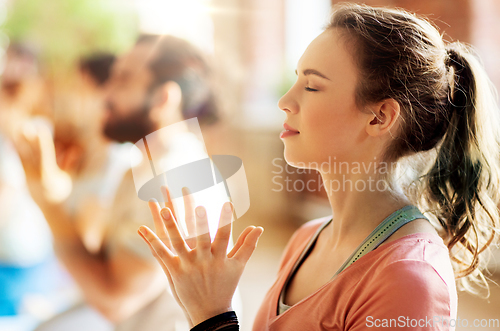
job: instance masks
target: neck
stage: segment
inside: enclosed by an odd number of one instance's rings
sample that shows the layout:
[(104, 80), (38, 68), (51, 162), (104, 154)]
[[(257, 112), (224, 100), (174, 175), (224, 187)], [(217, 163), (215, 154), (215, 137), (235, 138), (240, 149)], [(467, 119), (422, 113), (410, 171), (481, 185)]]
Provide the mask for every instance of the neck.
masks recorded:
[[(327, 234), (334, 249), (337, 247), (343, 247), (356, 246), (388, 216), (393, 212), (411, 203), (402, 192), (396, 192), (390, 191), (385, 183), (375, 171), (371, 171), (363, 173), (356, 171), (330, 172), (321, 172), (324, 185), (332, 210), (333, 220), (329, 227), (330, 229)], [(379, 185), (377, 189), (377, 182)]]

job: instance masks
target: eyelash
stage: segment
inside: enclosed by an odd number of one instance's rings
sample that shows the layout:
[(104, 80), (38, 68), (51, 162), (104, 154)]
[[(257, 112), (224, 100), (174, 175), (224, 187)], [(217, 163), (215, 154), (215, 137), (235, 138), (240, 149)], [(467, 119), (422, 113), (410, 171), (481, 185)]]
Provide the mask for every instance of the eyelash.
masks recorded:
[(307, 87), (305, 87), (305, 90), (310, 92), (314, 92), (318, 91), (318, 90)]

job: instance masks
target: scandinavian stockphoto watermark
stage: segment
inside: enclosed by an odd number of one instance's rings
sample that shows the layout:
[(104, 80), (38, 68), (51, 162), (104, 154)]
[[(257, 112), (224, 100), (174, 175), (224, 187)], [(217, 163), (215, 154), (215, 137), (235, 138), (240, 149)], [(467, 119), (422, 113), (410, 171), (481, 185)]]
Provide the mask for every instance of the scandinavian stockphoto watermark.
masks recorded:
[[(272, 179), (273, 186), (272, 191), (277, 192), (287, 191), (288, 192), (301, 192), (305, 190), (309, 192), (314, 192), (323, 190), (330, 190), (331, 192), (346, 191), (384, 191), (389, 189), (389, 184), (383, 176), (392, 173), (397, 167), (397, 162), (387, 162), (379, 161), (375, 158), (369, 162), (353, 162), (337, 161), (336, 157), (329, 157), (327, 161), (320, 163), (315, 162), (305, 163), (298, 162), (292, 167), (285, 163), (282, 158), (275, 158), (272, 162), (273, 166)], [(334, 175), (330, 179), (320, 180), (312, 178), (304, 179), (296, 175), (307, 174), (313, 174), (316, 170), (322, 174), (329, 175)]]
[(500, 319), (475, 319), (471, 321), (467, 319), (462, 319), (458, 317), (455, 319), (445, 316), (427, 316), (420, 318), (413, 318), (406, 316), (400, 316), (397, 318), (376, 318), (372, 316), (367, 316), (365, 324), (368, 328), (376, 327), (377, 328), (413, 328), (420, 327), (418, 328), (437, 327), (457, 327), (468, 328), (466, 327), (475, 328), (483, 327), (496, 328), (500, 328)]

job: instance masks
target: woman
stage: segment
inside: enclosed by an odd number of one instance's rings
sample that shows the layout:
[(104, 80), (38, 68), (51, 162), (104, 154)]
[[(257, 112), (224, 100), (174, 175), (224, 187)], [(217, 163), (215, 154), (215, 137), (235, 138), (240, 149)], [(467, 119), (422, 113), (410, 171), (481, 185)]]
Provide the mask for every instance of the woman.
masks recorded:
[[(407, 327), (420, 330), (454, 330), (457, 308), (455, 276), (459, 278), (459, 285), (469, 289), (473, 281), (482, 280), (482, 252), (493, 242), (498, 224), (498, 130), (497, 109), (489, 81), (478, 61), (464, 45), (457, 43), (445, 45), (438, 31), (428, 22), (404, 11), (355, 5), (336, 6), (328, 28), (311, 43), (298, 63), (296, 84), (280, 99), (279, 107), (288, 115), (281, 136), (285, 146), (285, 157), (289, 165), (320, 170), (332, 209), (332, 217), (309, 222), (296, 232), (285, 250), (277, 280), (268, 293), (254, 323), (254, 330), (363, 330), (369, 327)], [(213, 243), (205, 233), (206, 223), (203, 207), (196, 207), (196, 224), (200, 232), (196, 245), (188, 246), (180, 236), (175, 222), (168, 209), (161, 209), (151, 202), (151, 208), (161, 240), (149, 229), (142, 227), (140, 232), (163, 267), (178, 301), (197, 330), (237, 330), (237, 320), (230, 306), (230, 299), (246, 262), (251, 255), (262, 232), (261, 228), (249, 227), (243, 232), (233, 250), (226, 255), (225, 249), (230, 231), (228, 226), (221, 227)], [(231, 215), (229, 202), (221, 214), (221, 224), (226, 224)], [(337, 167), (327, 171), (317, 165), (333, 161)]]

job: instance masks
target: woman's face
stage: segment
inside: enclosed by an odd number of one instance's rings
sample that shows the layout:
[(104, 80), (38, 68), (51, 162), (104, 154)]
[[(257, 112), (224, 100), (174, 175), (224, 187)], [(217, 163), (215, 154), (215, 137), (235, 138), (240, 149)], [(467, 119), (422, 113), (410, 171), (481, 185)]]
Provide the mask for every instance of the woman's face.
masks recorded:
[(363, 158), (363, 143), (368, 137), (365, 128), (368, 119), (367, 114), (360, 111), (355, 104), (355, 89), (358, 77), (357, 69), (343, 39), (339, 36), (339, 31), (335, 29), (328, 29), (316, 38), (308, 47), (298, 63), (297, 72), (298, 78), (296, 82), (284, 96), (279, 100), (279, 106), (287, 115), (284, 127), (291, 130), (282, 133), (281, 137), (285, 146), (285, 159), (291, 165), (301, 168), (315, 168), (323, 162), (336, 162), (343, 161), (352, 162)]

